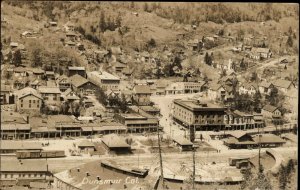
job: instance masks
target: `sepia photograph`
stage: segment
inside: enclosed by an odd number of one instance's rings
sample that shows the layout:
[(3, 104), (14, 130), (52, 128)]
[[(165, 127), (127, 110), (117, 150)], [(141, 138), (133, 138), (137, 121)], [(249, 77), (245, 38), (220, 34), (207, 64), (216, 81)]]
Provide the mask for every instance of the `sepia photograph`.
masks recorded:
[(299, 74), (299, 3), (221, 2), (87, 1), (74, 1), (2, 0), (1, 5), (1, 85), (0, 170), (0, 190), (292, 190), (298, 189), (298, 98)]

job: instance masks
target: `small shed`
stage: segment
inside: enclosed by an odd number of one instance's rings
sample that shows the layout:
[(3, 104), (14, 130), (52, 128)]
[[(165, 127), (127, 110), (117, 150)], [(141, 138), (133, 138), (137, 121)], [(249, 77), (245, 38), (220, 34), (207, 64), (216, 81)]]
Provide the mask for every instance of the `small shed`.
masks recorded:
[(178, 146), (180, 147), (181, 151), (188, 151), (192, 150), (193, 147), (193, 143), (187, 139), (183, 137), (175, 137), (174, 139), (173, 137), (173, 142)]
[(103, 143), (108, 149), (112, 151), (119, 152), (127, 153), (131, 150), (131, 146), (127, 143), (125, 139), (115, 134), (108, 134), (110, 135), (105, 135), (102, 140)]
[(86, 140), (81, 141), (78, 145), (78, 147), (81, 151), (88, 152), (90, 153), (95, 151), (95, 146), (93, 142)]

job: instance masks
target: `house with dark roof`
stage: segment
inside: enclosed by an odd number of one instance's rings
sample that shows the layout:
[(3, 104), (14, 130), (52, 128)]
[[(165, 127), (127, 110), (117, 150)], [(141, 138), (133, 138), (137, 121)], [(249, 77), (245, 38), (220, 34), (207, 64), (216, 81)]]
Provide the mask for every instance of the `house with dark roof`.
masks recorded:
[(89, 95), (94, 94), (94, 93), (98, 87), (98, 86), (93, 83), (85, 78), (77, 74), (69, 78), (71, 85), (73, 91), (77, 93), (77, 94), (81, 96), (85, 96)]
[(150, 87), (147, 85), (135, 85), (133, 89), (133, 98), (134, 102), (138, 105), (149, 105), (151, 103), (150, 99), (151, 93), (152, 95)]
[(86, 71), (85, 67), (79, 67), (71, 66), (73, 67), (68, 67), (68, 76), (70, 77), (77, 74), (85, 78), (86, 78)]
[(210, 83), (208, 89), (208, 94), (212, 101), (213, 100), (225, 100), (226, 98), (226, 93), (225, 89), (222, 84), (216, 83)]
[(271, 83), (277, 88), (277, 89), (285, 93), (289, 92), (287, 91), (292, 89), (295, 88), (295, 86), (293, 82), (291, 81), (280, 79), (277, 80)]
[(43, 98), (42, 97), (38, 91), (32, 88), (28, 87), (27, 87), (25, 88), (24, 88), (15, 92), (15, 100), (17, 111), (22, 111), (39, 112), (40, 110), (40, 106), (41, 108)]
[(271, 91), (274, 86), (272, 83), (264, 81), (262, 81), (258, 86), (259, 92), (263, 95), (270, 95)]
[(247, 94), (251, 96), (253, 96), (258, 90), (258, 85), (254, 83), (248, 83), (246, 82), (240, 85), (239, 86), (239, 94)]
[(281, 117), (281, 113), (278, 107), (277, 107), (270, 105), (265, 105), (262, 109), (261, 113), (262, 113), (263, 116), (268, 118), (277, 117)]
[(286, 143), (286, 141), (280, 137), (273, 134), (256, 134), (258, 135), (253, 135), (252, 138), (256, 144), (261, 146), (262, 147), (276, 147), (281, 146)]
[(69, 77), (66, 76), (66, 75), (62, 75), (56, 78), (56, 84), (59, 88), (61, 92), (63, 92), (69, 88), (71, 87), (70, 80), (69, 82)]
[(12, 92), (12, 87), (9, 85), (1, 84), (0, 99), (0, 104), (2, 105), (11, 103), (10, 102), (10, 100), (9, 102), (11, 96), (10, 96)]

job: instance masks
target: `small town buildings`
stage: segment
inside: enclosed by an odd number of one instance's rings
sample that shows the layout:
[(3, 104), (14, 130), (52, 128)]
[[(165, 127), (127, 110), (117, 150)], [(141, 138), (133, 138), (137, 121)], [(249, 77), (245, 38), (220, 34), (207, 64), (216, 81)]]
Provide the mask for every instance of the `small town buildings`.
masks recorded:
[(78, 95), (83, 96), (91, 95), (95, 93), (95, 92), (98, 87), (92, 82), (81, 76), (77, 74), (69, 78), (72, 88), (72, 90), (78, 94)]
[(82, 142), (81, 140), (77, 146), (80, 151), (87, 153), (93, 153), (95, 150), (95, 146), (93, 142), (86, 140), (82, 140)]
[[(31, 132), (31, 128), (30, 124), (26, 123), (25, 124), (21, 123), (17, 123), (13, 121), (14, 122), (4, 123), (1, 122), (1, 139), (25, 139), (30, 138)], [(1, 148), (2, 150), (2, 147)]]
[(226, 100), (226, 92), (223, 86), (223, 85), (216, 83), (211, 83), (209, 86), (208, 91), (208, 95), (211, 99), (212, 100)]
[(181, 151), (191, 151), (193, 148), (193, 143), (189, 140), (181, 136), (179, 136), (174, 138), (173, 137), (173, 141), (175, 145), (179, 147)]
[(6, 140), (1, 140), (1, 148), (0, 150), (1, 154), (9, 154), (14, 153), (18, 151), (30, 150), (37, 151), (41, 151), (42, 149), (42, 144), (39, 142), (30, 142), (24, 141)]
[(138, 105), (149, 105), (151, 103), (150, 98), (151, 94), (152, 94), (149, 86), (147, 85), (135, 85), (133, 89), (133, 99), (134, 103), (136, 103)]
[(259, 88), (257, 84), (253, 83), (248, 83), (246, 82), (240, 85), (239, 86), (239, 94), (247, 94), (251, 96), (253, 96), (258, 90), (259, 92)]
[(160, 109), (154, 106), (138, 106), (138, 108), (142, 109), (142, 110), (151, 115), (155, 116), (159, 116), (160, 114)]
[(264, 81), (262, 81), (259, 85), (258, 89), (259, 89), (260, 94), (265, 95), (270, 95), (271, 91), (274, 86), (272, 83)]
[(206, 88), (206, 82), (175, 82), (177, 83), (172, 83), (165, 88), (166, 94), (177, 94), (194, 93), (198, 93), (204, 91)]
[(71, 88), (71, 84), (69, 80), (69, 76), (68, 78), (66, 75), (63, 75), (59, 76), (56, 80), (56, 84), (59, 88), (61, 92), (63, 92), (67, 90), (69, 88)]
[(12, 159), (1, 159), (1, 166), (0, 189), (4, 188), (5, 189), (9, 187), (14, 187), (11, 189), (17, 189), (15, 185), (25, 186), (29, 186), (32, 181), (39, 182), (43, 182), (48, 183), (53, 182), (52, 174), (51, 173), (48, 169), (48, 165), (46, 160), (44, 159), (35, 159), (37, 160), (25, 159), (19, 160), (15, 158), (10, 158)]
[(276, 147), (281, 146), (287, 142), (280, 137), (276, 135), (272, 134), (256, 134), (258, 135), (253, 135), (252, 137), (255, 142), (263, 148), (266, 147)]
[(277, 80), (271, 83), (277, 88), (277, 89), (285, 93), (289, 92), (287, 91), (292, 89), (295, 88), (295, 86), (293, 82), (291, 81), (280, 79)]
[(45, 71), (43, 69), (35, 68), (32, 70), (33, 75), (37, 78), (40, 79), (42, 79), (43, 75), (44, 77)]
[(27, 87), (25, 88), (24, 88), (15, 92), (15, 97), (16, 107), (17, 111), (24, 111), (35, 112), (39, 112), (41, 107), (43, 98), (42, 97), (38, 91), (32, 88), (28, 87)]
[(234, 110), (234, 111), (227, 110), (225, 115), (224, 116), (224, 123), (227, 127), (227, 130), (240, 130), (253, 129), (257, 127), (253, 117), (254, 117), (253, 114), (242, 112), (238, 110)]
[(54, 71), (45, 71), (45, 74), (44, 75), (47, 80), (55, 80), (55, 75)]
[(277, 107), (270, 105), (266, 105), (263, 107), (261, 112), (264, 117), (268, 118), (277, 117), (281, 117), (281, 113), (278, 107)]
[(264, 59), (268, 59), (272, 57), (272, 53), (270, 49), (268, 48), (259, 48), (253, 47), (251, 50), (249, 55), (251, 59), (259, 60)]
[(85, 78), (86, 78), (86, 71), (84, 67), (75, 67), (71, 66), (73, 67), (68, 67), (68, 76), (70, 77), (77, 74)]
[(131, 151), (131, 147), (126, 141), (124, 138), (115, 134), (111, 134), (103, 136), (102, 141), (105, 146), (111, 151), (112, 151), (120, 153), (127, 153)]
[[(158, 119), (156, 117), (149, 114), (139, 109), (140, 110), (136, 110), (140, 113), (129, 113), (121, 114), (123, 113), (117, 114), (115, 114), (114, 118), (116, 119), (115, 120), (123, 124), (123, 125), (127, 126), (127, 131), (130, 133), (136, 133), (149, 132), (153, 132), (157, 131), (159, 123)], [(143, 115), (140, 114), (143, 113)]]
[(46, 104), (51, 105), (59, 105), (60, 103), (61, 92), (59, 88), (55, 86), (40, 86), (38, 89), (38, 91), (41, 95)]
[(77, 94), (70, 89), (72, 88), (68, 88), (68, 89), (61, 93), (61, 101), (66, 101), (71, 102), (81, 99), (76, 95)]
[(1, 84), (0, 99), (0, 104), (2, 105), (14, 103), (14, 100), (11, 98), (13, 98), (12, 93), (12, 87), (9, 85)]
[(237, 149), (248, 148), (252, 148), (257, 146), (257, 144), (247, 132), (243, 131), (232, 131), (226, 135), (230, 137), (224, 139), (224, 145), (228, 146), (231, 149)]
[(90, 80), (104, 90), (110, 90), (114, 92), (119, 92), (120, 78), (113, 75), (107, 72), (103, 71), (103, 72), (98, 71), (88, 72), (88, 79)]
[(224, 126), (224, 119), (225, 109), (226, 108), (215, 105), (207, 103), (203, 103), (198, 100), (187, 100), (175, 99), (174, 101), (173, 99), (172, 115), (174, 120), (187, 128), (193, 127), (196, 130), (214, 130), (217, 128), (223, 128)]

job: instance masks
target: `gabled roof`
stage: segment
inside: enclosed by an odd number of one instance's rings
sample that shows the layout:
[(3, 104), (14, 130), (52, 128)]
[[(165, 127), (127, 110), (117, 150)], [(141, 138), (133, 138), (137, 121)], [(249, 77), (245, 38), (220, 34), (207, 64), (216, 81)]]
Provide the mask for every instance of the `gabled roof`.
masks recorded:
[(274, 86), (287, 89), (288, 88), (293, 84), (291, 81), (280, 79), (277, 80), (271, 83), (274, 85)]
[(78, 147), (95, 147), (95, 145), (90, 141), (86, 140), (82, 140), (78, 145)]
[(182, 146), (193, 145), (193, 143), (189, 140), (183, 137), (179, 136), (178, 136), (174, 138), (173, 137), (173, 141), (175, 141), (177, 143)]
[(220, 84), (216, 83), (212, 83), (209, 85), (209, 89), (214, 90), (212, 91), (217, 91), (218, 90), (222, 87), (224, 87)]
[(69, 81), (69, 77), (67, 77), (67, 76), (63, 74), (64, 75), (59, 76), (56, 80), (56, 81), (58, 84), (61, 80), (66, 79), (68, 81)]
[(102, 138), (102, 142), (107, 146), (110, 148), (130, 148), (130, 146), (125, 140), (125, 139), (115, 134), (108, 134), (110, 135), (106, 135)]
[(278, 108), (271, 105), (265, 105), (262, 109), (272, 113), (276, 110), (278, 109)]
[(57, 87), (40, 86), (38, 89), (38, 91), (42, 94), (61, 94), (61, 92), (59, 88)]
[(230, 135), (238, 139), (242, 137), (243, 136), (248, 135), (247, 132), (243, 131), (232, 131), (228, 133), (230, 134)]
[(78, 87), (79, 87), (89, 82), (90, 81), (85, 78), (77, 74), (69, 78), (70, 80), (70, 82), (73, 86)]
[(253, 136), (253, 140), (257, 143), (285, 143), (286, 141), (281, 138), (280, 137), (273, 134), (261, 134), (261, 136), (259, 139), (259, 135), (257, 135)]
[(40, 99), (42, 99), (42, 98), (38, 92), (38, 91), (30, 87), (26, 87), (22, 89), (15, 92), (15, 93), (18, 97), (19, 99), (24, 97), (28, 95), (32, 95)]
[(135, 85), (134, 88), (134, 92), (137, 94), (151, 94), (151, 90), (149, 86), (147, 85)]
[(264, 81), (262, 81), (259, 86), (263, 87), (268, 88), (272, 85), (272, 83)]

